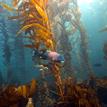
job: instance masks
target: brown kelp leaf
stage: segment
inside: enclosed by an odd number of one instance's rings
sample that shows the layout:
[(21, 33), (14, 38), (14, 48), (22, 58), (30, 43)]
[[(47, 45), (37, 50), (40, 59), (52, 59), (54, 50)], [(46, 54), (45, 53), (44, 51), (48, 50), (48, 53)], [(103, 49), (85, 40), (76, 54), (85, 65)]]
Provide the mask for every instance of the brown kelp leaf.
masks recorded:
[(22, 88), (22, 94), (26, 99), (27, 95), (27, 89), (26, 85), (23, 85)]
[(12, 16), (7, 18), (10, 20), (13, 19), (11, 20), (18, 19), (19, 19), (23, 17), (24, 16)]
[(37, 29), (37, 34), (38, 34), (42, 37), (44, 37), (48, 39), (51, 39), (52, 36), (53, 35), (41, 29), (39, 29), (38, 31)]
[(39, 0), (39, 3), (42, 8), (45, 8), (47, 4), (48, 0)]
[(31, 48), (36, 48), (36, 45), (28, 44), (23, 46), (26, 46), (24, 47)]
[(40, 4), (39, 6), (35, 0), (31, 0), (32, 3), (35, 7), (38, 12), (42, 17), (45, 21), (48, 21), (48, 17), (45, 11), (46, 10), (43, 10), (40, 6)]
[(33, 14), (29, 14), (30, 19), (31, 18), (34, 18)]
[(41, 8), (45, 8), (48, 2), (48, 0), (38, 0), (39, 4), (39, 5)]
[(26, 25), (35, 23), (39, 23), (39, 21), (35, 18), (26, 18), (28, 19), (24, 20), (24, 24), (22, 25)]
[(31, 82), (30, 87), (30, 97), (32, 97), (36, 90), (37, 85), (36, 80), (33, 79)]
[(47, 48), (51, 49), (52, 51), (54, 48), (54, 44), (52, 40), (50, 39), (48, 39), (45, 41), (44, 42)]
[(16, 10), (8, 5), (2, 2), (0, 2), (0, 5), (7, 10), (12, 12), (16, 12)]
[(20, 85), (17, 89), (18, 95), (22, 96), (20, 95), (24, 94), (22, 92), (22, 87)]
[(33, 23), (33, 24), (26, 25), (20, 29), (18, 33), (16, 34), (18, 35), (23, 31), (29, 29), (27, 28), (34, 27), (39, 28), (45, 31), (50, 34), (51, 34), (51, 32), (43, 26), (37, 23)]
[(30, 29), (28, 28), (32, 27), (32, 24), (28, 25), (24, 25), (26, 26), (22, 27), (22, 29), (21, 29), (17, 32), (17, 36), (18, 35), (25, 30)]
[(34, 0), (30, 2), (35, 2), (35, 5), (36, 3), (39, 7), (43, 8), (40, 3), (40, 0)]
[[(36, 12), (32, 11), (30, 13), (34, 18), (40, 22), (44, 22), (43, 21), (42, 17), (38, 16)], [(29, 15), (29, 17), (30, 17), (30, 16)]]
[(22, 96), (26, 98), (29, 96), (29, 87), (26, 85), (21, 85), (23, 86), (19, 86), (17, 89), (17, 91), (18, 95)]

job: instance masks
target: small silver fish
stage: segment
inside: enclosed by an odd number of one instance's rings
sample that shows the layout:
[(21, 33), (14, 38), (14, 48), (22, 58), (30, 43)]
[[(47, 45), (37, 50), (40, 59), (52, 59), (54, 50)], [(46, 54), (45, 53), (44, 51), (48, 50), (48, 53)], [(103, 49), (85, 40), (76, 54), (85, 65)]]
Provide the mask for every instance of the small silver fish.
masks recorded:
[(44, 67), (44, 69), (48, 70), (48, 67)]
[(40, 69), (40, 71), (43, 71), (43, 69)]

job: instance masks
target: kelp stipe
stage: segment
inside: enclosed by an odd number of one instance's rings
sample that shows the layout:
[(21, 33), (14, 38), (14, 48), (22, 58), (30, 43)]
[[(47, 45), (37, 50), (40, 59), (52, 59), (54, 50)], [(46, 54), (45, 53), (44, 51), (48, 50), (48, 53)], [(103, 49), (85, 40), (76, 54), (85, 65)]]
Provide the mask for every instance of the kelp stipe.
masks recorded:
[[(56, 35), (54, 36), (50, 26), (54, 25), (50, 20), (50, 19), (47, 14), (47, 5), (47, 1), (39, 0), (34, 0), (28, 1), (30, 0), (25, 1), (19, 0), (19, 2), (14, 2), (17, 0), (14, 0), (13, 4), (15, 9), (17, 9), (18, 15), (8, 18), (19, 20), (20, 24), (20, 29), (17, 33), (17, 38), (20, 36), (23, 38), (27, 38), (31, 41), (29, 44), (25, 44), (24, 46), (32, 49), (36, 52), (36, 51), (41, 53), (47, 50), (50, 51), (56, 51), (57, 49), (56, 50), (57, 45), (55, 36), (58, 36)], [(76, 107), (92, 107), (97, 106), (95, 107), (100, 107), (100, 103), (97, 97), (95, 90), (94, 88), (86, 85), (88, 84), (81, 83), (77, 83), (74, 79), (72, 74), (70, 78), (68, 74), (67, 77), (62, 80), (61, 76), (61, 72), (60, 72), (62, 67), (59, 63), (53, 62), (51, 63), (51, 68), (51, 73), (54, 74), (55, 80), (55, 82), (57, 86), (57, 92), (51, 91), (60, 99), (57, 99), (57, 97), (55, 102), (51, 100), (49, 98), (49, 91), (48, 87), (46, 82), (45, 84), (44, 74), (42, 74), (43, 78), (42, 79), (44, 82), (44, 86), (40, 86), (45, 90), (45, 104), (46, 102), (50, 100), (51, 104), (55, 107), (71, 106)], [(89, 66), (88, 61), (87, 44), (85, 36), (86, 37), (87, 36), (84, 29), (81, 25), (80, 20), (80, 14), (76, 14), (78, 13), (78, 8), (76, 0), (71, 1), (73, 6), (77, 8), (76, 9), (72, 7), (71, 11), (68, 11), (75, 16), (74, 19), (76, 20), (71, 20), (69, 16), (63, 19), (63, 16), (66, 16), (67, 11), (61, 11), (64, 9), (66, 10), (67, 8), (61, 8), (65, 2), (66, 5), (65, 0), (64, 1), (60, 1), (58, 5), (60, 9), (60, 13), (57, 15), (61, 16), (62, 20), (60, 24), (61, 30), (62, 38), (61, 42), (63, 46), (63, 50), (67, 60), (71, 60), (70, 52), (65, 51), (67, 45), (67, 49), (70, 51), (72, 48), (68, 42), (69, 42), (68, 37), (68, 35), (73, 34), (77, 31), (80, 31), (81, 36), (81, 48), (84, 48), (80, 50), (81, 52), (85, 57), (85, 58), (82, 64), (88, 66)], [(24, 97), (25, 98), (31, 98), (34, 93), (35, 90), (36, 92), (35, 85), (35, 81), (31, 88), (30, 89), (25, 85), (19, 86), (17, 90), (18, 90), (18, 94)], [(69, 27), (66, 32), (66, 26), (65, 28), (64, 23), (65, 19), (70, 20), (73, 26), (73, 28)], [(67, 61), (66, 65), (65, 70), (72, 72), (72, 66), (69, 65), (71, 61)], [(47, 65), (48, 64), (41, 64), (41, 60), (39, 64), (39, 67), (41, 67), (40, 71), (42, 72)], [(23, 32), (26, 34), (24, 36), (19, 35)], [(43, 45), (45, 48), (43, 51), (41, 48)], [(66, 38), (66, 42), (62, 41)], [(41, 94), (41, 98), (42, 96), (43, 98), (44, 94)], [(34, 91), (27, 91), (31, 89)], [(47, 105), (43, 105), (42, 107), (46, 106)], [(88, 70), (92, 70), (90, 69), (88, 67)], [(44, 101), (43, 102), (40, 100), (42, 104)], [(54, 87), (53, 85), (53, 89), (55, 89)], [(91, 86), (93, 85), (92, 83)]]
[[(21, 25), (21, 29), (20, 29), (17, 34), (18, 36), (21, 32), (26, 31), (24, 32), (30, 35), (30, 38), (28, 37), (31, 41), (31, 45), (29, 44), (25, 44), (25, 47), (28, 47), (34, 49), (39, 49), (42, 43), (44, 44), (47, 49), (52, 51), (56, 51), (56, 44), (54, 39), (53, 34), (51, 30), (50, 21), (49, 21), (46, 9), (47, 3), (48, 1), (47, 0), (45, 1), (42, 0), (38, 1), (34, 0), (28, 1), (22, 1), (22, 3), (19, 7), (17, 3), (21, 1), (20, 0), (18, 2), (16, 3), (15, 3), (13, 8), (16, 9), (17, 6), (18, 16), (12, 17), (9, 18), (12, 19), (17, 19), (17, 20), (19, 19), (21, 24), (19, 25)], [(52, 66), (52, 71), (56, 81), (55, 84), (56, 82), (58, 92), (60, 97), (63, 99), (63, 90), (61, 77), (60, 72), (60, 68), (59, 64), (58, 64), (54, 62)], [(3, 6), (4, 8), (6, 7), (4, 6)], [(7, 10), (9, 10), (8, 7)], [(15, 2), (14, 0), (13, 2)], [(20, 19), (21, 17), (21, 21)]]

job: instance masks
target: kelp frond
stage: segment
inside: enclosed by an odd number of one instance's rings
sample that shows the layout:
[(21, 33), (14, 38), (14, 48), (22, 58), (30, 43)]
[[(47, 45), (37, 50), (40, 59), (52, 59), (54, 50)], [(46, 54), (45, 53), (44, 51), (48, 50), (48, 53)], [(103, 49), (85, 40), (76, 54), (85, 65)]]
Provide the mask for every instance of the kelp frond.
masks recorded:
[(2, 2), (0, 2), (0, 5), (5, 9), (12, 12), (16, 12), (18, 11), (8, 5)]
[(43, 10), (44, 4), (42, 0), (42, 2), (38, 2), (35, 0), (31, 0), (31, 2), (34, 6), (36, 10), (37, 10), (40, 15), (41, 17), (42, 15), (42, 18), (46, 21), (48, 21), (48, 17), (44, 9)]
[(33, 23), (33, 24), (26, 25), (20, 29), (18, 33), (16, 34), (20, 34), (21, 32), (26, 30), (32, 27), (36, 27), (38, 30), (38, 28), (41, 29), (49, 34), (53, 34), (47, 29), (46, 28), (46, 27), (41, 25), (37, 23)]

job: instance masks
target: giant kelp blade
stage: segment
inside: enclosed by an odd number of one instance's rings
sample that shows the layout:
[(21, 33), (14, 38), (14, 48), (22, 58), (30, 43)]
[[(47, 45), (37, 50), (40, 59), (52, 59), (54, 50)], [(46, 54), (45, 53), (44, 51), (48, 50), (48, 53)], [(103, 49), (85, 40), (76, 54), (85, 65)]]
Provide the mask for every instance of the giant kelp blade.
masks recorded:
[(49, 0), (40, 0), (39, 3), (42, 8), (46, 8), (48, 1)]
[(17, 35), (18, 35), (24, 31), (32, 27), (32, 24), (28, 25), (26, 25), (20, 29), (17, 33)]
[(36, 0), (31, 0), (32, 3), (35, 7), (38, 12), (42, 17), (45, 21), (48, 21), (48, 17), (46, 13), (43, 9), (44, 8), (39, 7), (41, 6), (39, 5), (34, 1)]
[(30, 96), (34, 96), (33, 95), (35, 92), (37, 84), (37, 82), (33, 79), (31, 82), (30, 90), (29, 94), (30, 92)]
[(17, 12), (15, 9), (6, 4), (2, 2), (0, 2), (0, 5), (7, 10), (13, 12)]
[(22, 16), (12, 16), (7, 18), (10, 20), (13, 20), (22, 18)]
[(24, 45), (24, 47), (30, 48), (34, 49), (32, 48), (36, 48), (36, 45), (26, 44), (28, 45)]
[(35, 27), (41, 29), (50, 34), (52, 34), (50, 31), (43, 26), (37, 23), (32, 23), (34, 24), (25, 25), (25, 26), (21, 28), (17, 34), (18, 35), (22, 32), (32, 27)]
[(47, 39), (51, 38), (52, 32), (51, 35), (49, 31), (49, 33), (41, 29), (36, 32), (41, 35), (41, 37), (47, 38)]
[(54, 48), (54, 44), (52, 40), (51, 39), (47, 39), (45, 42), (45, 44), (48, 48), (53, 50)]

